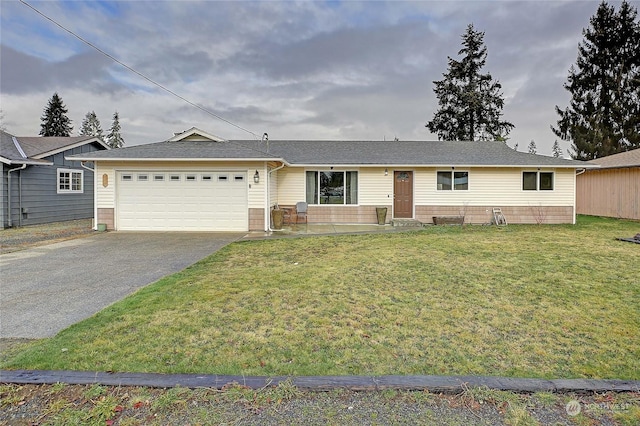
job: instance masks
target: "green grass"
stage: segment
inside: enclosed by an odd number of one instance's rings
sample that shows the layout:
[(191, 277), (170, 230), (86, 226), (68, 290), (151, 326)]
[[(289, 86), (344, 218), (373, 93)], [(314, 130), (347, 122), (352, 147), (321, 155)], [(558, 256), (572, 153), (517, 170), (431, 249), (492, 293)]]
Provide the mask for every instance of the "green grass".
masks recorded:
[(580, 217), (578, 225), (486, 227), (433, 227), (418, 232), (253, 241), (233, 244), (179, 273), (163, 279), (49, 339), (34, 343), (4, 362), (1, 368), (60, 369), (153, 372), (181, 372), (262, 375), (425, 374), (468, 374), (560, 378), (607, 378), (640, 379), (640, 245), (616, 241), (614, 237), (628, 237), (640, 232), (640, 222)]

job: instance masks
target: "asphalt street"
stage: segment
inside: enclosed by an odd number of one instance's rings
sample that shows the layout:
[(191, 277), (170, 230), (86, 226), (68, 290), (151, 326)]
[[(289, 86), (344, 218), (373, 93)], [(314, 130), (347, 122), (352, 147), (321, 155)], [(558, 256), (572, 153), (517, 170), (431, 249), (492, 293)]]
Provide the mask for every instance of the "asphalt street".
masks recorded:
[(41, 338), (53, 336), (63, 329), (94, 314), (102, 309), (166, 275), (177, 272), (245, 235), (237, 233), (145, 233), (110, 232), (0, 255), (0, 338)]

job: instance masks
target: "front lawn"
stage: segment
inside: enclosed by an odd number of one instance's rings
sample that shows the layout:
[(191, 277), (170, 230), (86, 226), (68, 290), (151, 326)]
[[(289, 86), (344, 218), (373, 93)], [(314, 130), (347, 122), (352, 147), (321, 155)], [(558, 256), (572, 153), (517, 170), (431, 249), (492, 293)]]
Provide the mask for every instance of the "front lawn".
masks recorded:
[(105, 371), (176, 372), (258, 375), (429, 374), (465, 374), (563, 378), (607, 378), (640, 379), (640, 245), (616, 241), (615, 237), (628, 237), (640, 232), (640, 222), (581, 217), (577, 226), (433, 227), (417, 232), (271, 240), (236, 243), (177, 274), (165, 278), (50, 339), (38, 341), (4, 363), (3, 368), (99, 370)]

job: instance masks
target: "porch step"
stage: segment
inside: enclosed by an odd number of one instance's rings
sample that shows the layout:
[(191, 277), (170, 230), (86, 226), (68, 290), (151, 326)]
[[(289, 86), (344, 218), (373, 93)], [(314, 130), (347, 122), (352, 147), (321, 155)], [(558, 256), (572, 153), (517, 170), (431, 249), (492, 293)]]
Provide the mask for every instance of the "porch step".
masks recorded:
[(391, 219), (391, 225), (394, 227), (419, 228), (423, 227), (423, 223), (417, 220), (413, 219), (393, 219), (392, 221)]

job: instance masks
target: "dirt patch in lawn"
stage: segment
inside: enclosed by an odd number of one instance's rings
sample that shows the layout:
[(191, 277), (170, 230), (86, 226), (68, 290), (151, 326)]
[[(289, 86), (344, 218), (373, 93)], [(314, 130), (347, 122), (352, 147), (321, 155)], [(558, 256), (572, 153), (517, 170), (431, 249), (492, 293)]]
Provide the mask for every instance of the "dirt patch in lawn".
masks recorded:
[(88, 236), (95, 232), (92, 228), (92, 219), (77, 220), (67, 221), (5, 229), (0, 231), (0, 254), (13, 252), (51, 243)]

